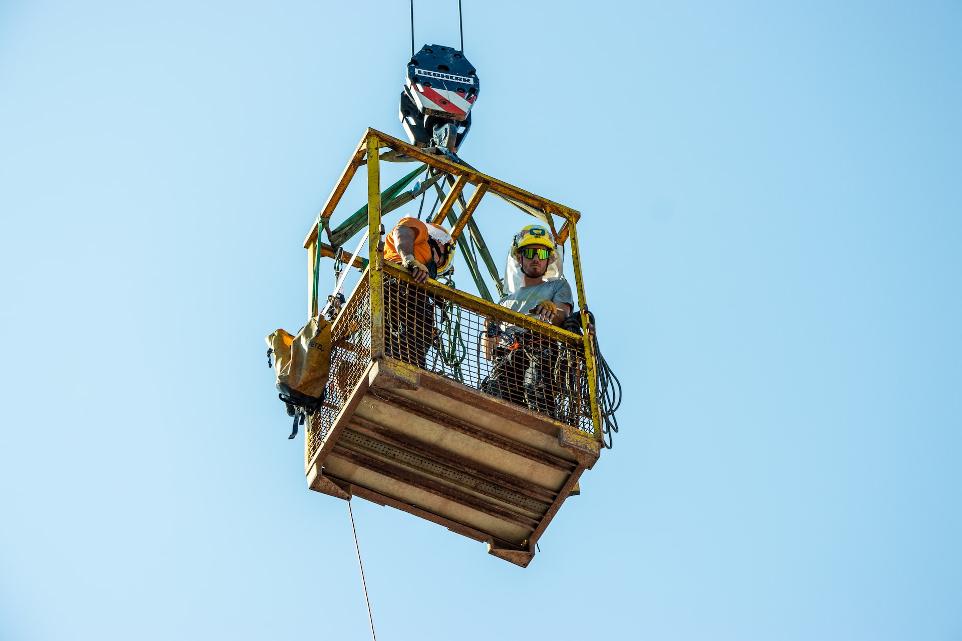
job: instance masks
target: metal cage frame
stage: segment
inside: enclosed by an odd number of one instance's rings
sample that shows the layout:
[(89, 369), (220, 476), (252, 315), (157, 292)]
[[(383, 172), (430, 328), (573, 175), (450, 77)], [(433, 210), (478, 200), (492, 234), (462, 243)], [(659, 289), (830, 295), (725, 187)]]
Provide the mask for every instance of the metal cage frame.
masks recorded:
[[(455, 205), (460, 201), (461, 210), (452, 227), (452, 237), (457, 240), (469, 224), (483, 198), (490, 192), (520, 204), (546, 222), (558, 244), (569, 242), (579, 309), (588, 310), (582, 274), (576, 226), (581, 213), (378, 131), (367, 129), (303, 243), (308, 256), (309, 314), (317, 314), (319, 257), (335, 257), (337, 248), (323, 242), (318, 230), (329, 229), (328, 221), (362, 164), (367, 167), (367, 261), (357, 258), (352, 266), (367, 269), (348, 303), (367, 307), (347, 321), (338, 316), (333, 329), (334, 345), (363, 352), (361, 363), (368, 369), (352, 373), (347, 389), (328, 401), (326, 423), (320, 431), (308, 429), (305, 441), (305, 468), (311, 488), (344, 499), (356, 494), (382, 504), (387, 504), (441, 524), (472, 538), (488, 541), (490, 553), (525, 567), (533, 556), (535, 542), (569, 493), (576, 490), (581, 471), (591, 468), (602, 450), (602, 432), (596, 385), (596, 362), (586, 314), (581, 315), (582, 335), (571, 332), (430, 279), (418, 285), (402, 267), (383, 259), (381, 248), (382, 226), (382, 199), (380, 165), (382, 150), (416, 160), (451, 177), (450, 188), (432, 222), (451, 221)], [(444, 383), (433, 373), (391, 357), (386, 348), (385, 281), (407, 283), (477, 314), (533, 331), (561, 345), (570, 346), (583, 356), (586, 380), (585, 410), (590, 408), (590, 430), (541, 416), (540, 432), (553, 434), (570, 461), (564, 464), (556, 454), (543, 453), (546, 461), (571, 468), (551, 492), (538, 499), (545, 501), (519, 541), (505, 535), (500, 538), (484, 528), (465, 525), (462, 521), (325, 475), (322, 464), (340, 446), (342, 455), (353, 445), (336, 442), (366, 393), (382, 390), (376, 401), (398, 404), (415, 413), (432, 411), (411, 407), (411, 401), (393, 394), (390, 389), (417, 390), (421, 385), (434, 390)], [(517, 490), (519, 513), (507, 516), (523, 522), (524, 503), (544, 492), (544, 488), (524, 488), (519, 476), (502, 475), (481, 465), (473, 483), (488, 483), (488, 493), (495, 499), (510, 502)], [(473, 401), (517, 424), (524, 412), (494, 398)], [(498, 516), (497, 504), (466, 500), (474, 509)], [(363, 325), (363, 346), (343, 342), (348, 331), (355, 332)], [(358, 418), (351, 438), (365, 440), (365, 418)], [(468, 184), (476, 188), (466, 204), (461, 194)], [(413, 445), (414, 457), (434, 455)], [(354, 300), (363, 295), (361, 304)]]

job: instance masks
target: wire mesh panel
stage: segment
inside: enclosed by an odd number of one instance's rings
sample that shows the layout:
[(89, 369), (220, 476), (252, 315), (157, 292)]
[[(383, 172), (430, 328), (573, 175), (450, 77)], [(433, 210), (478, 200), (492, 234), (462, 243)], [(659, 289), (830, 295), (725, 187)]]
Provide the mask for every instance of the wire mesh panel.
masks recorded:
[[(467, 303), (459, 297), (445, 295), (443, 288), (427, 287), (393, 275), (386, 269), (384, 277), (384, 351), (387, 356), (437, 374), (484, 393), (539, 413), (588, 433), (593, 433), (584, 347), (576, 335), (565, 341), (549, 335), (533, 320), (520, 319), (509, 314), (503, 308), (480, 301)], [(332, 360), (325, 405), (311, 419), (308, 434), (307, 461), (313, 457), (371, 360), (371, 320), (369, 278), (366, 272), (335, 322), (332, 331)]]
[(366, 272), (360, 280), (354, 292), (342, 309), (332, 327), (331, 365), (325, 402), (321, 409), (312, 416), (307, 436), (308, 444), (306, 451), (307, 461), (311, 460), (343, 406), (360, 379), (371, 359), (371, 325), (369, 279)]
[(485, 393), (516, 404), (587, 432), (593, 432), (583, 345), (576, 335), (565, 341), (547, 335), (534, 320), (526, 322), (510, 316), (502, 308), (479, 301), (471, 305), (436, 288), (429, 289), (408, 280), (386, 275), (384, 288), (385, 350), (386, 355), (438, 374)]

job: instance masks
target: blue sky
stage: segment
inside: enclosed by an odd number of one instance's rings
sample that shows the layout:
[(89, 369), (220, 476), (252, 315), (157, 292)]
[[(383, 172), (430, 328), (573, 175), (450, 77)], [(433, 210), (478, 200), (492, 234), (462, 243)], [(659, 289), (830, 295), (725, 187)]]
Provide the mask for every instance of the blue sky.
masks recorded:
[[(395, 511), (356, 501), (354, 507), (379, 639), (579, 638), (853, 640), (962, 639), (962, 477), (959, 470), (962, 355), (960, 142), (962, 9), (958, 3), (518, 3), (465, 1), (465, 47), (483, 86), (462, 156), (485, 172), (579, 209), (587, 288), (605, 354), (625, 386), (620, 435), (541, 539), (541, 552), (525, 571), (487, 556), (482, 545)], [(8, 343), (0, 383), (4, 413), (0, 458), (0, 640), (366, 638), (369, 634), (345, 503), (306, 490), (300, 440), (293, 444), (263, 356), (263, 336), (279, 326), (297, 330), (305, 316), (303, 237), (366, 126), (403, 137), (395, 111), (410, 45), (406, 2), (306, 3), (71, 3), (35, 1), (0, 4), (0, 327)], [(457, 43), (456, 3), (418, 0), (416, 42)], [(495, 253), (514, 229), (485, 228)]]

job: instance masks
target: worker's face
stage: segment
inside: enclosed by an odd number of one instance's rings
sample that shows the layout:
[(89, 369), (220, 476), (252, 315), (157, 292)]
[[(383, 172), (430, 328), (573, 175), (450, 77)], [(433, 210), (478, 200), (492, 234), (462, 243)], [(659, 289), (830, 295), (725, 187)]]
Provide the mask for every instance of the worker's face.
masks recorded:
[(519, 253), (519, 259), (521, 262), (521, 267), (524, 274), (531, 278), (538, 278), (543, 277), (546, 272), (550, 259), (550, 257), (542, 259), (535, 255), (530, 259)]

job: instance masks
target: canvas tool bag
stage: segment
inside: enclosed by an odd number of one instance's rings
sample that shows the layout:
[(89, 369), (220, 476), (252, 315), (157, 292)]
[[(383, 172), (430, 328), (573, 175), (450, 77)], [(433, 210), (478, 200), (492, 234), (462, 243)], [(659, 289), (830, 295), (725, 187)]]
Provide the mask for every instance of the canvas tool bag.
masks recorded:
[(278, 329), (266, 337), (268, 348), (268, 362), (270, 366), (272, 354), (279, 398), (286, 403), (288, 414), (295, 419), (290, 439), (296, 437), (298, 424), (303, 425), (307, 418), (323, 405), (331, 361), (331, 323), (323, 317), (313, 317), (295, 336), (282, 329)]

